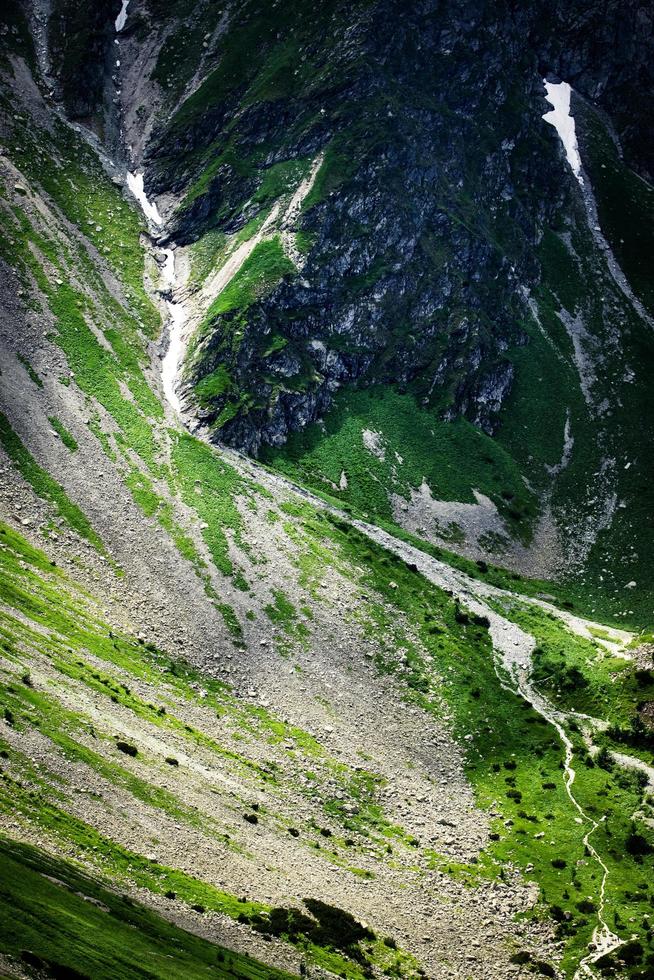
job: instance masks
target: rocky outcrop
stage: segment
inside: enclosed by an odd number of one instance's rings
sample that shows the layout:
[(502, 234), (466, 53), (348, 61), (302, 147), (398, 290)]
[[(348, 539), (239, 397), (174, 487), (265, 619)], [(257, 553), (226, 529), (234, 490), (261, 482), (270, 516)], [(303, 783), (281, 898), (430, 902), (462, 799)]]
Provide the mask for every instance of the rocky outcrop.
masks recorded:
[(541, 55), (540, 65), (544, 72), (555, 71), (583, 95), (605, 110), (613, 125), (629, 164), (650, 180), (654, 175), (654, 129), (651, 122), (651, 93), (654, 87), (654, 15), (651, 5), (640, 0), (614, 1), (599, 4), (588, 1), (554, 5), (549, 15), (540, 21), (537, 40)]
[[(291, 431), (321, 417), (342, 385), (395, 384), (447, 419), (463, 415), (490, 434), (497, 430), (498, 414), (513, 382), (509, 352), (525, 342), (523, 287), (534, 288), (540, 277), (537, 248), (543, 229), (570, 215), (576, 187), (568, 175), (555, 132), (542, 124), (544, 74), (561, 76), (608, 113), (631, 161), (648, 175), (654, 155), (646, 103), (652, 84), (652, 14), (645, 3), (539, 3), (526, 6), (457, 0), (378, 0), (374, 4), (333, 1), (314, 10), (303, 0), (296, 0), (282, 11), (265, 3), (236, 4), (222, 20), (202, 3), (191, 13), (135, 1), (131, 8), (132, 30), (144, 37), (161, 33), (161, 48), (151, 78), (168, 100), (153, 129), (143, 162), (149, 194), (173, 194), (179, 206), (168, 223), (171, 238), (188, 245), (213, 229), (232, 235), (273, 204), (276, 168), (325, 153), (324, 164), (300, 220), (308, 251), (301, 274), (288, 274), (260, 298), (209, 320), (200, 353), (186, 369), (190, 392), (221, 363), (232, 381), (218, 394), (198, 400), (197, 412), (218, 439), (255, 453), (262, 444), (280, 445)], [(90, 113), (97, 92), (110, 3), (82, 13), (82, 36), (59, 30), (58, 64), (64, 98), (73, 114)], [(69, 92), (67, 68), (72, 62), (76, 79), (90, 71), (87, 84)], [(182, 70), (191, 81), (175, 96), (165, 94)], [(268, 340), (282, 338), (271, 353)]]
[(52, 71), (58, 83), (58, 94), (70, 118), (83, 119), (98, 127), (105, 112), (105, 87), (113, 68), (111, 60), (115, 18), (120, 9), (120, 4), (115, 0), (103, 0), (90, 4), (81, 4), (75, 0), (53, 0), (48, 27), (48, 44)]

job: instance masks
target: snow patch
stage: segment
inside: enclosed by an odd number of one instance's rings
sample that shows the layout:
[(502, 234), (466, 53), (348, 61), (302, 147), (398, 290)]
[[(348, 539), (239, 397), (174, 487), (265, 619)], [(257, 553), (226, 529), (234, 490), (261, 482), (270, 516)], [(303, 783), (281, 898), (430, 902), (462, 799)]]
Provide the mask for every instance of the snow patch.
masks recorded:
[(163, 224), (163, 220), (155, 203), (149, 201), (144, 191), (144, 183), (143, 174), (127, 173), (127, 186), (139, 203), (148, 221), (159, 226)]
[(578, 149), (574, 118), (570, 113), (571, 86), (567, 82), (551, 83), (544, 79), (547, 100), (554, 107), (551, 111), (543, 115), (544, 120), (555, 127), (563, 144), (568, 162), (578, 182), (583, 186), (584, 182), (581, 172), (581, 161)]
[(121, 32), (125, 26), (127, 18), (127, 12), (130, 0), (122, 0), (122, 4), (121, 9), (115, 20), (115, 28), (116, 32)]
[(176, 390), (178, 371), (184, 350), (183, 329), (187, 316), (184, 304), (180, 303), (168, 302), (167, 305), (170, 318), (169, 329), (169, 343), (167, 351), (162, 361), (162, 370), (161, 377), (165, 397), (175, 412), (181, 417), (182, 411), (182, 406)]
[(165, 260), (162, 270), (162, 276), (163, 282), (167, 285), (173, 285), (175, 280), (175, 257), (172, 249), (164, 249)]
[[(169, 342), (167, 351), (162, 360), (161, 379), (165, 397), (175, 412), (181, 416), (181, 403), (176, 391), (176, 385), (178, 373), (184, 350), (183, 332), (187, 317), (186, 306), (181, 302), (175, 302), (169, 299), (166, 303), (169, 316)], [(172, 287), (176, 280), (175, 257), (173, 249), (164, 249), (165, 260), (162, 270), (162, 279), (165, 284)]]

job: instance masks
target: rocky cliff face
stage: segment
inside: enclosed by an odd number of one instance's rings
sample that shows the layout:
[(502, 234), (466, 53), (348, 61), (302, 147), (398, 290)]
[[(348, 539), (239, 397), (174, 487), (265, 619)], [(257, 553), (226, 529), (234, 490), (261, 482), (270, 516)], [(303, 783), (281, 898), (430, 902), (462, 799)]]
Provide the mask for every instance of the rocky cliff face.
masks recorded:
[[(647, 416), (649, 403), (643, 319), (605, 261), (608, 248), (639, 278), (638, 296), (647, 306), (648, 198), (625, 162), (645, 179), (652, 169), (651, 129), (646, 118), (653, 42), (651, 13), (644, 3), (530, 4), (449, 2), (291, 3), (130, 2), (117, 46), (114, 23), (119, 3), (79, 11), (59, 0), (49, 21), (49, 64), (66, 110), (94, 126), (117, 161), (125, 153), (164, 215), (158, 244), (178, 249), (178, 268), (189, 273), (173, 292), (190, 310), (179, 373), (184, 408), (210, 438), (256, 455), (367, 513), (394, 520), (435, 543), (448, 542), (472, 557), (500, 559), (522, 571), (545, 576), (595, 561), (597, 583), (605, 582), (606, 547), (625, 566), (614, 593), (642, 575), (638, 522), (621, 513), (624, 500), (640, 511), (651, 494), (626, 467), (650, 441), (650, 431), (636, 435), (632, 418)], [(600, 190), (599, 214), (574, 178), (556, 131), (545, 122), (544, 76), (571, 82), (587, 191)], [(422, 510), (426, 497), (475, 506), (477, 490), (490, 500), (491, 516), (466, 527)], [(399, 396), (390, 418), (387, 404), (365, 420), (352, 402), (359, 430), (352, 439), (343, 428), (353, 399), (364, 390)], [(368, 430), (383, 441), (394, 424), (383, 475), (374, 473), (376, 456), (364, 455), (357, 481), (351, 460), (365, 449)], [(417, 493), (421, 519), (402, 518)], [(620, 213), (634, 215), (627, 230), (613, 220)], [(612, 234), (598, 239), (599, 222)]]
[(71, 118), (82, 119), (100, 128), (112, 113), (110, 99), (106, 102), (107, 83), (114, 68), (113, 42), (115, 33), (116, 4), (106, 0), (92, 4), (81, 4), (66, 0), (54, 0), (47, 23), (47, 35), (51, 72), (57, 82), (56, 93)]
[[(491, 434), (514, 375), (505, 350), (525, 342), (521, 286), (534, 287), (541, 275), (534, 252), (544, 228), (569, 207), (569, 188), (561, 177), (561, 151), (553, 130), (544, 131), (542, 74), (552, 72), (572, 78), (582, 92), (605, 103), (644, 169), (650, 165), (642, 123), (642, 98), (633, 98), (648, 67), (643, 52), (651, 48), (651, 24), (644, 5), (596, 10), (513, 8), (511, 4), (383, 3), (368, 5), (325, 4), (316, 23), (302, 9), (290, 10), (278, 31), (266, 30), (264, 9), (253, 3), (234, 10), (216, 53), (217, 69), (167, 124), (158, 127), (146, 153), (154, 190), (176, 189), (186, 195), (174, 218), (175, 238), (189, 242), (212, 228), (236, 232), (270, 204), (261, 191), (272, 168), (325, 151), (325, 162), (300, 222), (308, 252), (301, 275), (290, 275), (247, 307), (216, 315), (206, 327), (204, 347), (187, 372), (191, 390), (223, 363), (230, 385), (200, 408), (218, 438), (255, 453), (262, 443), (282, 444), (290, 431), (322, 415), (339, 386), (383, 382), (412, 390), (421, 402), (448, 419), (462, 414)], [(252, 81), (253, 64), (237, 64), (226, 77), (215, 77), (244, 32), (253, 37), (256, 56), (268, 68), (268, 79)], [(283, 337), (283, 348), (268, 354), (269, 337)]]
[[(218, 437), (255, 452), (262, 441), (280, 445), (291, 429), (322, 414), (337, 386), (381, 381), (413, 388), (422, 402), (451, 417), (463, 412), (490, 432), (513, 372), (502, 356), (508, 346), (524, 342), (517, 286), (538, 276), (533, 257), (538, 217), (555, 191), (553, 177), (542, 170), (540, 140), (533, 140), (533, 106), (541, 108), (538, 74), (526, 69), (516, 85), (514, 46), (482, 8), (466, 15), (432, 5), (381, 4), (354, 10), (354, 22), (335, 4), (328, 21), (337, 56), (314, 45), (322, 59), (317, 81), (307, 89), (302, 78), (284, 96), (257, 103), (236, 114), (229, 111), (186, 131), (191, 151), (179, 140), (170, 147), (168, 129), (149, 149), (160, 189), (167, 183), (164, 150), (196, 157), (204, 145), (236, 144), (240, 158), (221, 165), (198, 196), (177, 215), (177, 234), (183, 241), (201, 233), (211, 224), (230, 232), (257, 213), (250, 200), (269, 166), (289, 158), (307, 159), (324, 150), (326, 159), (300, 223), (309, 248), (301, 275), (289, 275), (265, 297), (214, 319), (205, 345), (189, 376), (194, 385), (221, 363), (228, 365), (232, 386), (202, 412), (209, 424), (247, 392), (247, 406), (215, 431)], [(520, 186), (540, 185), (544, 193), (525, 199), (515, 191)], [(283, 350), (265, 355), (269, 336), (283, 337)], [(267, 152), (257, 167), (251, 157), (262, 144)], [(249, 180), (233, 179), (244, 166), (250, 169)], [(239, 344), (232, 341), (239, 323)]]
[[(126, 30), (142, 43), (157, 38), (149, 70), (152, 89), (169, 111), (154, 115), (144, 157), (150, 191), (175, 194), (179, 202), (169, 227), (180, 244), (201, 240), (206, 232), (232, 234), (269, 211), (283, 168), (326, 155), (299, 222), (304, 253), (301, 274), (287, 269), (264, 290), (204, 323), (200, 353), (188, 363), (189, 395), (222, 364), (226, 383), (195, 406), (216, 437), (255, 454), (262, 444), (282, 445), (290, 431), (322, 416), (340, 387), (384, 382), (412, 391), (421, 403), (446, 419), (464, 415), (490, 434), (497, 430), (499, 412), (515, 375), (506, 350), (525, 343), (523, 287), (533, 288), (542, 276), (535, 252), (544, 228), (570, 209), (568, 181), (561, 179), (561, 152), (555, 133), (542, 126), (544, 73), (562, 76), (608, 112), (632, 162), (651, 174), (653, 153), (645, 93), (651, 89), (652, 17), (646, 4), (537, 4), (430, 2), (322, 3), (317, 10), (300, 0), (283, 8), (251, 1), (219, 9), (214, 4), (134, 4)], [(116, 2), (80, 11), (60, 0), (51, 23), (52, 60), (67, 107), (74, 115), (111, 117), (103, 80)]]

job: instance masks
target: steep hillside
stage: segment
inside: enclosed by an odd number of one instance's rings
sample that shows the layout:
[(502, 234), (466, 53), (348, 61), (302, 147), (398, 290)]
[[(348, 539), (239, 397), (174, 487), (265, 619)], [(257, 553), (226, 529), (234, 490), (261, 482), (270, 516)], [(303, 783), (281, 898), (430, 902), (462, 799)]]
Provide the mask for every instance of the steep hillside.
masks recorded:
[[(591, 612), (643, 626), (651, 617), (651, 407), (650, 384), (652, 309), (647, 283), (652, 197), (646, 180), (652, 169), (651, 130), (644, 118), (643, 91), (651, 90), (652, 21), (646, 5), (533, 5), (519, 13), (505, 5), (367, 3), (271, 6), (253, 1), (229, 6), (132, 4), (119, 37), (113, 115), (119, 114), (135, 171), (141, 171), (165, 221), (152, 229), (177, 248), (176, 295), (186, 298), (186, 321), (177, 347), (182, 403), (210, 438), (256, 455), (292, 477), (380, 521), (390, 521), (434, 543), (535, 576), (564, 579)], [(554, 127), (542, 119), (550, 109), (542, 79), (558, 72), (574, 86), (572, 107), (581, 149), (581, 182), (576, 181)], [(98, 98), (98, 125), (112, 133), (117, 123)], [(631, 216), (617, 227), (609, 212)]]
[[(13, 977), (645, 977), (654, 969), (654, 665), (650, 592), (651, 298), (646, 262), (652, 227), (642, 104), (573, 98), (584, 184), (579, 183), (543, 116), (542, 75), (563, 66), (585, 97), (626, 63), (629, 42), (606, 53), (613, 21), (423, 4), (10, 3), (0, 28), (0, 970)], [(598, 49), (585, 61), (578, 31), (598, 30)], [(644, 62), (619, 76), (625, 101)]]

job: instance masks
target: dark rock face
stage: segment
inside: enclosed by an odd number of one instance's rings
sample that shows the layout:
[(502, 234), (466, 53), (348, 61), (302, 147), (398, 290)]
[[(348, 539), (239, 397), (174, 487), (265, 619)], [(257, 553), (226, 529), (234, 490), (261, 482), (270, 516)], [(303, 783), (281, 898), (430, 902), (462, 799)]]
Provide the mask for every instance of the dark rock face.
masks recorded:
[[(637, 0), (524, 4), (476, 0), (378, 0), (373, 4), (330, 0), (313, 6), (304, 0), (277, 6), (257, 0), (236, 5), (215, 50), (213, 72), (154, 132), (145, 156), (150, 191), (177, 191), (183, 198), (170, 232), (181, 243), (193, 242), (213, 227), (232, 234), (272, 202), (260, 191), (273, 165), (326, 153), (316, 190), (299, 223), (310, 245), (302, 273), (286, 276), (257, 301), (214, 317), (206, 326), (205, 339), (186, 376), (191, 390), (222, 365), (230, 383), (198, 403), (198, 415), (214, 429), (216, 437), (255, 454), (262, 443), (280, 445), (291, 431), (322, 416), (339, 387), (383, 382), (399, 386), (448, 419), (462, 414), (491, 434), (513, 378), (506, 351), (525, 342), (523, 289), (539, 283), (537, 248), (543, 228), (570, 211), (575, 188), (554, 129), (544, 123), (543, 75), (560, 76), (607, 111), (631, 161), (645, 174), (653, 172), (654, 150), (646, 96), (653, 89), (654, 41), (651, 8)], [(84, 64), (91, 69), (109, 9), (104, 3), (85, 13), (89, 31)], [(135, 14), (147, 26), (178, 15), (151, 4), (135, 4)], [(87, 92), (69, 96), (74, 112), (88, 111), (94, 81)]]
[(54, 0), (48, 30), (48, 43), (53, 72), (58, 80), (60, 97), (70, 118), (86, 119), (97, 124), (102, 115), (106, 80), (111, 71), (111, 61), (113, 38), (115, 34), (114, 22), (121, 6), (119, 0), (98, 0), (92, 3), (80, 3), (76, 0)]
[(571, 5), (554, 5), (551, 22), (542, 21), (536, 38), (540, 54), (543, 72), (554, 71), (569, 82), (580, 93), (606, 111), (614, 126), (629, 164), (650, 181), (654, 174), (654, 127), (651, 120), (651, 94), (654, 88), (654, 11), (650, 3), (627, 0), (627, 2), (577, 2)]

